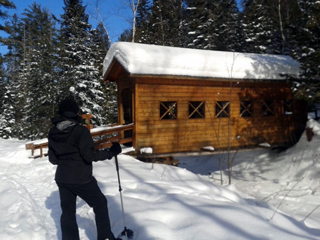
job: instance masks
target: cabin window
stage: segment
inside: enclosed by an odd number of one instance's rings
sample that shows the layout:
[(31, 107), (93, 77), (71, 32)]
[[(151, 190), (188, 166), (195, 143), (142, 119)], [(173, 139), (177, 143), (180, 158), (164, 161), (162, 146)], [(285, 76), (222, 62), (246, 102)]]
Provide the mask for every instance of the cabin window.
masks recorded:
[(261, 108), (262, 112), (262, 116), (275, 116), (274, 101), (270, 100), (264, 100), (263, 99)]
[(218, 118), (225, 118), (230, 117), (230, 102), (228, 101), (217, 101), (216, 104), (216, 113), (215, 117)]
[(205, 102), (203, 101), (195, 101), (193, 102), (189, 102), (189, 119), (194, 119), (205, 118)]
[(160, 120), (171, 119), (177, 119), (177, 102), (173, 101), (169, 101), (171, 102), (160, 102)]
[(243, 117), (252, 117), (253, 115), (253, 102), (251, 101), (241, 101), (240, 104), (240, 116)]
[(292, 100), (285, 100), (283, 104), (284, 110), (283, 108), (284, 112), (284, 115), (292, 115), (293, 113), (293, 104)]

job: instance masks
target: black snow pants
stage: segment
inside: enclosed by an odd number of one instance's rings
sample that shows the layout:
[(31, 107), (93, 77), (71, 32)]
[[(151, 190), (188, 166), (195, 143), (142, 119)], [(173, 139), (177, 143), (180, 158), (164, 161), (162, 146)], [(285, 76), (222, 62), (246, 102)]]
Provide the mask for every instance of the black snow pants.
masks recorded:
[(111, 230), (108, 210), (106, 197), (104, 196), (99, 187), (95, 179), (90, 182), (85, 184), (69, 184), (57, 183), (59, 189), (61, 204), (62, 214), (60, 220), (62, 236), (62, 240), (79, 240), (79, 233), (78, 226), (76, 220), (76, 199), (78, 195), (81, 198), (91, 207), (92, 207), (95, 214), (95, 219), (97, 231), (97, 240), (116, 240)]

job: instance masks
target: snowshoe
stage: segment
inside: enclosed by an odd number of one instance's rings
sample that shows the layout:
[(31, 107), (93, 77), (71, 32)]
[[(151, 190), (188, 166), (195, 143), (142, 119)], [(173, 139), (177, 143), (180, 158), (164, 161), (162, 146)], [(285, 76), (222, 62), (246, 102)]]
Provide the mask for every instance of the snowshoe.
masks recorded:
[(132, 230), (126, 228), (119, 234), (118, 239), (121, 240), (133, 240), (133, 236), (134, 234)]

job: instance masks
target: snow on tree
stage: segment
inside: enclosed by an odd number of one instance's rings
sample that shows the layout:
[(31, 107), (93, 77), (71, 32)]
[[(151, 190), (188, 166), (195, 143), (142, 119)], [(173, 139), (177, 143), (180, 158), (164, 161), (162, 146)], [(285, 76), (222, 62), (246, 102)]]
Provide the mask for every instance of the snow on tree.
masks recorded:
[(270, 7), (266, 0), (248, 0), (244, 2), (243, 19), (243, 29), (245, 38), (245, 42), (243, 52), (260, 53), (274, 53), (274, 49), (271, 46), (273, 42), (274, 38), (274, 33), (273, 29), (274, 23), (274, 19), (271, 18), (270, 12)]
[(64, 83), (64, 88), (63, 93), (67, 93), (70, 87), (74, 87), (74, 92), (72, 93), (76, 101), (78, 102), (83, 113), (92, 113), (93, 117), (93, 124), (99, 125), (103, 123), (104, 119), (101, 113), (103, 108), (104, 98), (99, 73), (99, 68), (96, 64), (96, 58), (91, 40), (92, 36), (91, 30), (91, 26), (88, 22), (88, 16), (85, 12), (85, 8), (82, 4), (82, 0), (65, 0), (64, 14), (62, 16), (62, 34), (65, 39), (64, 48), (64, 55), (61, 60), (63, 68), (61, 79), (60, 81)]
[(55, 92), (54, 80), (53, 75), (54, 55), (52, 41), (53, 43), (54, 23), (50, 13), (39, 5), (35, 3), (23, 12), (24, 19), (22, 18), (24, 29), (24, 34), (23, 45), (24, 55), (23, 63), (21, 66), (21, 79), (25, 79), (24, 84), (25, 94), (21, 99), (24, 103), (22, 114), (23, 114), (21, 127), (23, 130), (25, 137), (31, 139), (38, 139), (46, 136), (51, 124), (48, 116), (53, 115)]
[[(180, 42), (182, 31), (182, 27), (183, 7), (182, 0), (154, 0), (150, 7), (150, 12), (148, 17), (145, 16), (146, 9), (147, 3), (141, 3), (141, 6), (138, 10), (138, 31), (140, 31), (140, 36), (137, 42), (145, 43), (168, 46), (181, 46)], [(144, 19), (145, 22), (142, 22), (141, 19)]]
[(301, 63), (302, 72), (300, 78), (292, 80), (293, 84), (293, 90), (295, 97), (306, 100), (311, 103), (320, 99), (320, 88), (319, 84), (320, 76), (320, 1), (312, 0), (298, 0), (299, 8), (299, 12), (296, 16), (296, 24), (294, 30), (292, 51), (292, 55)]
[(236, 51), (240, 51), (239, 43), (240, 39), (238, 15), (239, 11), (236, 2), (233, 0), (224, 1), (226, 0), (213, 1), (199, 0), (185, 0), (186, 4), (184, 28), (188, 40), (185, 44), (185, 47), (213, 50)]
[(117, 87), (115, 83), (105, 83), (103, 79), (103, 61), (105, 57), (110, 46), (109, 42), (110, 42), (108, 36), (104, 30), (102, 24), (98, 24), (97, 28), (91, 31), (91, 40), (92, 52), (95, 57), (95, 66), (99, 69), (99, 73), (97, 77), (101, 85), (101, 90), (103, 93), (103, 98), (100, 103), (103, 107), (100, 113), (102, 118), (101, 123), (105, 124), (116, 123), (117, 119), (117, 111), (114, 110), (117, 109), (117, 100), (116, 102), (117, 95), (116, 90), (117, 92)]

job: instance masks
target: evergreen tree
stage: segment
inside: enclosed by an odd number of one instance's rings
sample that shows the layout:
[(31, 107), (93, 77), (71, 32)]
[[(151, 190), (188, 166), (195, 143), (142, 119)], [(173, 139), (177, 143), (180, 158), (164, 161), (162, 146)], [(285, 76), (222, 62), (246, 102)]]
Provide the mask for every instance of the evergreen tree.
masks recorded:
[(188, 37), (184, 44), (187, 47), (201, 49), (214, 49), (216, 46), (213, 41), (214, 19), (215, 19), (214, 14), (215, 5), (214, 1), (200, 0), (185, 0), (186, 4), (184, 28), (184, 35)]
[[(130, 29), (126, 29), (120, 36), (118, 39), (118, 41), (127, 42), (132, 42), (132, 30)], [(136, 38), (138, 42), (142, 42), (144, 41), (140, 41), (139, 38), (140, 37)]]
[(85, 8), (82, 4), (82, 0), (64, 0), (65, 7), (64, 8), (64, 13), (61, 17), (61, 36), (60, 40), (62, 45), (61, 46), (62, 51), (60, 52), (61, 64), (61, 69), (62, 75), (60, 80), (62, 84), (61, 85), (61, 98), (65, 97), (66, 93), (68, 93), (71, 86), (75, 86), (77, 82), (76, 76), (74, 75), (76, 71), (75, 67), (80, 65), (82, 62), (82, 60), (78, 54), (81, 51), (85, 51), (84, 49), (90, 40), (88, 39), (89, 31), (91, 30), (91, 26), (88, 22), (88, 16), (85, 12)]
[[(0, 54), (0, 102), (1, 102), (5, 92), (5, 71), (3, 63), (4, 62), (3, 59), (2, 54)], [(0, 106), (0, 110), (1, 110), (0, 112), (2, 112), (2, 106)]]
[(239, 43), (241, 40), (241, 33), (239, 23), (239, 11), (235, 0), (220, 0), (215, 2), (215, 7), (213, 16), (215, 17), (213, 22), (212, 41), (212, 45), (216, 46), (213, 50), (234, 51), (240, 51), (240, 47)]
[(271, 3), (271, 10), (270, 15), (274, 20), (275, 25), (273, 26), (274, 36), (275, 36), (271, 45), (271, 48), (273, 48), (275, 53), (285, 54), (287, 55), (291, 54), (292, 49), (294, 48), (295, 44), (294, 37), (295, 39), (296, 30), (299, 25), (298, 20), (301, 14), (297, 0), (271, 0), (270, 5)]
[[(137, 9), (136, 22), (136, 42), (146, 42), (146, 40), (148, 37), (146, 35), (146, 30), (148, 25), (150, 14), (150, 1), (148, 0), (141, 0), (139, 5)], [(124, 35), (123, 38), (124, 39), (125, 39)]]
[[(7, 83), (4, 76), (5, 76), (5, 70), (3, 66), (3, 59), (1, 54), (0, 59), (0, 114), (0, 137), (5, 138), (7, 138), (11, 136), (11, 130), (9, 122), (10, 120), (10, 116), (7, 115), (7, 110), (8, 106), (6, 104), (7, 100), (6, 102), (7, 96), (6, 97), (7, 89)], [(9, 116), (9, 120), (8, 118)]]
[[(147, 25), (145, 30), (139, 30), (144, 32), (144, 38), (140, 37), (139, 42), (168, 46), (181, 46), (180, 40), (182, 36), (183, 7), (182, 0), (153, 0), (153, 4), (151, 6), (151, 11), (148, 20)], [(139, 15), (141, 11), (143, 10), (140, 10)], [(141, 22), (138, 23), (141, 24)]]
[(103, 107), (103, 100), (104, 98), (99, 73), (99, 68), (96, 64), (97, 59), (93, 52), (93, 46), (91, 41), (92, 37), (91, 32), (91, 26), (88, 22), (88, 16), (85, 12), (85, 8), (82, 4), (82, 0), (64, 0), (65, 5), (64, 10), (65, 12), (62, 16), (62, 32), (64, 40), (64, 51), (62, 61), (62, 66), (63, 74), (60, 81), (62, 82), (64, 87), (61, 98), (65, 97), (71, 87), (75, 100), (78, 102), (83, 113), (92, 113), (93, 117), (93, 124), (100, 125), (104, 120), (101, 114)]
[(0, 123), (0, 137), (3, 138), (9, 138), (14, 136), (14, 132), (13, 132), (15, 125), (15, 115), (13, 95), (10, 84), (6, 84), (0, 87), (3, 88), (3, 89), (0, 102), (1, 106)]
[(301, 24), (300, 33), (298, 41), (298, 46), (297, 50), (299, 55), (298, 58), (301, 63), (302, 63), (303, 75), (304, 78), (312, 80), (320, 80), (320, 2), (315, 0), (299, 0), (299, 5), (301, 9), (302, 16), (301, 20), (302, 20)]
[(7, 77), (10, 78), (17, 73), (17, 71), (19, 68), (22, 57), (24, 53), (23, 44), (24, 28), (23, 24), (16, 14), (15, 14), (9, 19), (11, 20), (4, 23), (6, 24), (2, 26), (2, 30), (9, 36), (7, 37), (2, 37), (0, 38), (0, 42), (7, 47), (8, 51), (4, 56), (4, 61), (6, 64)]
[[(9, 17), (9, 16), (7, 12), (8, 11), (3, 11), (2, 8), (11, 9), (16, 9), (16, 8), (15, 4), (11, 1), (7, 0), (1, 0), (0, 3), (0, 19), (5, 19)], [(0, 31), (1, 29), (1, 24), (0, 26)]]
[[(10, 19), (4, 23), (0, 25), (0, 30), (5, 32), (10, 37), (0, 37), (0, 42), (4, 45), (8, 47), (9, 53), (0, 56), (1, 66), (1, 71), (0, 76), (1, 80), (0, 87), (0, 113), (1, 111), (0, 120), (0, 137), (7, 138), (14, 137), (14, 129), (17, 116), (18, 108), (17, 104), (14, 103), (16, 95), (13, 90), (13, 86), (17, 81), (16, 67), (18, 64), (17, 50), (16, 47), (18, 47), (20, 43), (17, 37), (19, 34), (18, 19), (16, 15), (10, 17), (7, 12), (1, 10), (2, 7), (9, 9), (15, 9), (16, 7), (12, 1), (4, 0), (0, 2), (0, 19)], [(6, 66), (4, 69), (4, 63)]]
[(187, 22), (190, 27), (188, 31), (191, 37), (188, 45), (192, 47), (215, 50), (232, 51), (239, 51), (240, 49), (239, 45), (240, 39), (240, 27), (238, 19), (238, 15), (239, 11), (235, 0), (219, 0), (217, 1), (189, 1), (187, 11), (192, 13)]
[[(11, 9), (15, 9), (16, 7), (14, 3), (8, 0), (4, 0), (0, 1), (0, 21), (9, 17), (8, 13), (1, 8)], [(1, 63), (0, 79), (1, 81), (5, 81), (5, 72), (3, 66), (3, 62), (4, 60), (2, 54), (0, 54), (0, 65)], [(5, 95), (3, 93), (4, 91), (1, 86), (5, 85), (4, 84), (4, 82), (1, 82), (0, 85), (0, 99), (1, 101), (1, 97)], [(1, 23), (0, 26), (0, 30), (4, 31), (4, 27)], [(1, 36), (0, 38), (0, 42), (3, 42), (3, 38)], [(1, 111), (1, 106), (0, 109)]]
[(91, 31), (91, 40), (92, 44), (93, 52), (95, 52), (96, 58), (96, 64), (99, 69), (99, 73), (101, 76), (101, 81), (102, 79), (103, 61), (109, 49), (110, 45), (110, 41), (108, 36), (105, 31), (102, 23), (99, 23), (96, 28)]
[(101, 123), (106, 124), (115, 123), (117, 120), (117, 111), (114, 110), (117, 108), (117, 104), (116, 83), (105, 83), (103, 79), (103, 62), (109, 48), (110, 43), (109, 38), (104, 29), (101, 23), (99, 23), (96, 29), (92, 30), (92, 51), (95, 55), (95, 64), (99, 71), (98, 78), (101, 85), (101, 90), (103, 93), (103, 99), (101, 99), (101, 103), (102, 109), (100, 114), (102, 119), (100, 121)]
[(244, 35), (245, 37), (244, 52), (261, 53), (274, 53), (274, 49), (272, 46), (275, 36), (274, 31), (275, 21), (270, 14), (273, 12), (269, 2), (266, 0), (245, 0), (243, 6), (243, 13)]
[(319, 84), (320, 76), (320, 5), (319, 1), (313, 0), (298, 0), (299, 5), (301, 14), (298, 17), (298, 26), (295, 30), (297, 31), (294, 37), (296, 46), (293, 50), (293, 56), (301, 63), (302, 73), (299, 80), (298, 78), (295, 82), (297, 84), (293, 86), (295, 95), (297, 98), (301, 98), (306, 100), (310, 103), (316, 100), (320, 100), (320, 88)]
[(35, 3), (23, 12), (24, 17), (22, 20), (25, 27), (24, 38), (24, 57), (20, 78), (25, 79), (24, 86), (27, 91), (25, 96), (21, 96), (24, 102), (23, 115), (23, 125), (20, 127), (24, 129), (25, 137), (31, 139), (36, 139), (45, 137), (50, 127), (50, 116), (53, 116), (53, 106), (55, 97), (56, 87), (54, 83), (54, 59), (53, 42), (55, 31), (54, 27), (55, 23), (52, 18), (50, 13), (39, 5)]

